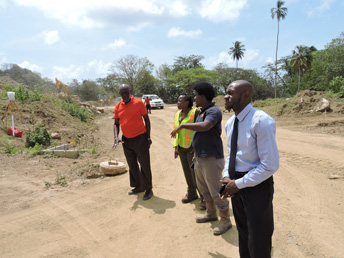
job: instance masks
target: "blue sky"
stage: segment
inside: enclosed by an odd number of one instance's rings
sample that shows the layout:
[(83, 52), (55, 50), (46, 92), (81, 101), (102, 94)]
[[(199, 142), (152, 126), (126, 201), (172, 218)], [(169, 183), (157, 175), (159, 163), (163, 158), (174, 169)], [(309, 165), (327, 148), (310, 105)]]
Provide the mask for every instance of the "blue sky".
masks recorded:
[[(177, 56), (204, 55), (203, 63), (207, 69), (212, 69), (221, 62), (235, 68), (235, 63), (228, 54), (229, 49), (237, 39), (244, 44), (246, 51), (243, 59), (239, 61), (239, 67), (246, 69), (255, 69), (262, 73), (265, 63), (274, 61), (276, 46), (277, 20), (271, 17), (270, 9), (276, 6), (277, 0), (72, 0), (0, 0), (0, 65), (11, 63), (29, 69), (53, 80), (56, 77), (67, 84), (73, 79), (83, 80), (100, 78), (107, 75), (112, 64), (120, 58), (130, 54), (140, 57), (147, 57), (157, 68), (163, 64), (172, 65)], [(321, 50), (344, 30), (344, 0), (286, 0), (284, 6), (288, 8), (286, 19), (280, 21), (280, 31), (278, 57), (289, 55), (297, 45), (314, 46)]]

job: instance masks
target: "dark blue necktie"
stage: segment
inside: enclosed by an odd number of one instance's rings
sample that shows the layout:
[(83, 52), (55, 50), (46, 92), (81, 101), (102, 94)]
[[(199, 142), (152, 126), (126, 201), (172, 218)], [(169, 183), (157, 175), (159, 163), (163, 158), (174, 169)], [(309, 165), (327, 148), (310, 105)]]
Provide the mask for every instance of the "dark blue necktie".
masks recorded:
[(233, 180), (235, 179), (235, 165), (237, 150), (238, 131), (238, 119), (236, 116), (234, 123), (232, 135), (231, 140), (231, 147), (229, 165), (228, 170), (230, 178)]

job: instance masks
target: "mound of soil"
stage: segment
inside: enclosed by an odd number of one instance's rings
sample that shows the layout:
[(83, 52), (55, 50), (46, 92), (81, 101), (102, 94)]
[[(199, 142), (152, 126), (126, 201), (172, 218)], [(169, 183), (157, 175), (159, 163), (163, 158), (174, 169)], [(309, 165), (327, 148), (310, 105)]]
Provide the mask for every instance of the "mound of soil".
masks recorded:
[[(71, 116), (68, 112), (61, 109), (56, 103), (62, 100), (56, 96), (56, 98), (51, 98), (55, 101), (48, 100), (26, 103), (16, 102), (18, 109), (14, 106), (14, 117), (15, 127), (16, 127), (23, 132), (22, 141), (16, 141), (22, 143), (18, 145), (24, 145), (25, 136), (28, 131), (32, 132), (36, 126), (45, 127), (50, 135), (53, 133), (58, 133), (62, 139), (54, 139), (54, 145), (58, 145), (68, 143), (83, 136), (92, 134), (97, 127), (93, 120), (87, 123), (81, 122), (78, 118)], [(0, 134), (6, 134), (11, 124), (11, 112), (9, 107), (7, 112), (0, 124)], [(9, 100), (0, 100), (0, 108), (1, 118), (9, 104)]]
[(344, 102), (339, 102), (337, 97), (332, 96), (316, 91), (306, 90), (300, 92), (295, 96), (287, 103), (283, 105), (280, 111), (280, 115), (292, 115), (290, 114), (299, 115), (312, 114), (317, 113), (317, 109), (322, 105), (324, 99), (330, 102), (330, 109), (327, 111), (330, 112), (344, 114)]

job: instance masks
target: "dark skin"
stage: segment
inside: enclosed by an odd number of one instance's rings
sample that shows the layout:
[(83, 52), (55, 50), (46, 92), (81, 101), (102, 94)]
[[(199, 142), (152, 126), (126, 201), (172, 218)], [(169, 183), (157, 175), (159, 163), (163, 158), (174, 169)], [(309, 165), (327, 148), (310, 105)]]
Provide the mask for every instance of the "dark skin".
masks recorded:
[[(170, 135), (171, 135), (171, 138), (175, 138), (177, 133), (181, 131), (183, 129), (187, 129), (199, 132), (204, 132), (209, 130), (214, 126), (210, 121), (206, 120), (205, 121), (196, 123), (188, 123), (182, 124), (173, 130)], [(199, 95), (197, 91), (194, 91), (195, 95), (194, 99), (197, 107), (205, 108), (207, 106), (212, 102), (208, 101), (204, 95)]]
[[(235, 81), (230, 84), (227, 88), (225, 98), (224, 96), (225, 102), (225, 106), (228, 111), (233, 110), (236, 116), (251, 102), (252, 96), (252, 86), (249, 82), (242, 80), (238, 80), (240, 81)], [(237, 193), (240, 189), (235, 185), (235, 180), (231, 180), (228, 176), (219, 181), (223, 184), (226, 184), (226, 186), (222, 196), (220, 197), (223, 199), (229, 197), (233, 197), (235, 193)]]
[[(129, 86), (125, 84), (124, 84), (120, 86), (120, 88), (119, 92), (121, 96), (124, 103), (127, 104), (129, 103), (131, 99), (131, 95)], [(118, 144), (122, 142), (123, 144), (123, 141), (118, 138), (118, 136), (120, 132), (120, 128), (119, 119), (115, 119), (114, 124), (114, 143), (113, 148), (115, 148), (119, 145)], [(152, 140), (150, 138), (150, 120), (147, 113), (143, 117), (146, 129), (147, 137), (150, 145), (152, 144)]]

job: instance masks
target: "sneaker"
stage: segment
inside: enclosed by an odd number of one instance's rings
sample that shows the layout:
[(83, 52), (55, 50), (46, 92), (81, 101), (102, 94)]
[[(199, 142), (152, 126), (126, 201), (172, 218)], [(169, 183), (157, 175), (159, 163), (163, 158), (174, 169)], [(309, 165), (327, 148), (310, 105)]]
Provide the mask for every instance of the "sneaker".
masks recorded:
[(193, 195), (189, 195), (188, 193), (182, 198), (181, 202), (182, 200), (182, 203), (189, 203), (193, 201), (194, 200), (198, 199), (198, 198), (197, 194)]
[(148, 200), (153, 196), (153, 192), (150, 188), (148, 191), (147, 189), (143, 197), (143, 200)]
[(129, 190), (128, 195), (132, 195), (137, 194), (144, 191), (144, 190), (139, 189), (141, 188), (136, 187), (134, 188), (130, 191)]

